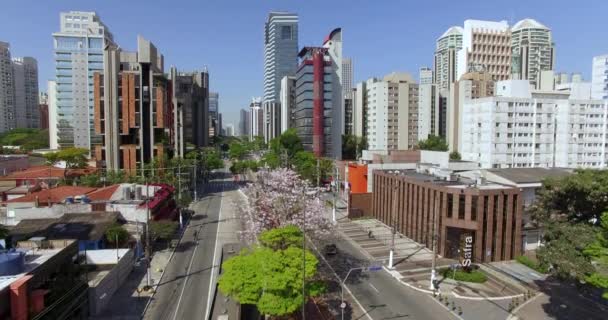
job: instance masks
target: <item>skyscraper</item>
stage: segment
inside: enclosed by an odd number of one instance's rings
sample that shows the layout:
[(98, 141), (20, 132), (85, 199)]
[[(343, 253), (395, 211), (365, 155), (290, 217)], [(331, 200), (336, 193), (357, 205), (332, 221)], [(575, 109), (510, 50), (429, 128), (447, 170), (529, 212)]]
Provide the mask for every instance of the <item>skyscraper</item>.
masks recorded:
[(525, 19), (516, 23), (511, 29), (512, 63), (512, 73), (514, 79), (529, 80), (531, 85), (538, 89), (540, 84), (539, 80), (541, 71), (549, 70), (553, 70), (555, 57), (554, 46), (550, 29), (533, 19)]
[(53, 33), (56, 71), (56, 123), (50, 123), (50, 126), (56, 126), (58, 140), (55, 144), (61, 147), (81, 147), (93, 150), (95, 146), (102, 146), (102, 136), (95, 132), (94, 124), (93, 85), (93, 73), (103, 71), (104, 64), (103, 51), (106, 46), (113, 44), (113, 36), (95, 12), (87, 12), (71, 11), (60, 13), (60, 32)]
[(285, 132), (289, 128), (293, 127), (293, 122), (296, 102), (295, 91), (296, 84), (296, 80), (294, 76), (285, 76), (281, 81), (280, 99), (281, 107), (281, 133)]
[(16, 124), (15, 121), (15, 112), (14, 89), (13, 67), (12, 64), (9, 43), (4, 42), (0, 42), (0, 133), (14, 129)]
[(280, 124), (281, 120), (280, 95), (281, 79), (286, 76), (294, 75), (297, 68), (298, 58), (298, 17), (296, 13), (282, 12), (270, 12), (265, 24), (264, 41), (264, 85), (263, 108), (263, 121), (264, 125), (262, 127), (265, 140), (267, 141), (281, 134)]
[(208, 124), (209, 138), (220, 134), (221, 130), (219, 115), (219, 93), (215, 92), (209, 92), (209, 102), (208, 100), (209, 108), (209, 118), (208, 116), (209, 126)]
[(342, 62), (342, 81), (343, 93), (346, 98), (349, 95), (352, 90), (353, 86), (353, 70), (352, 59), (350, 58), (344, 58)]
[[(454, 26), (444, 32), (436, 41), (436, 46), (434, 64), (434, 74), (435, 82), (440, 89), (449, 89), (449, 84), (457, 80), (457, 76), (458, 72), (457, 67), (457, 54), (460, 49), (462, 49), (463, 31), (462, 27)], [(421, 79), (421, 84), (423, 84)]]
[(342, 29), (336, 28), (326, 37), (322, 47), (304, 47), (299, 54), (301, 61), (296, 76), (296, 110), (294, 116), (294, 124), (305, 149), (311, 151), (318, 157), (324, 156), (337, 159), (341, 158), (343, 124), (342, 63)]
[(505, 80), (511, 78), (511, 57), (512, 53), (511, 46), (511, 33), (508, 25), (506, 21), (496, 22), (491, 21), (469, 20), (465, 20), (462, 39), (462, 49), (459, 50), (457, 56), (457, 80), (464, 74), (474, 69), (482, 68), (491, 75), (494, 81)]
[(601, 55), (593, 58), (592, 71), (592, 99), (608, 99), (608, 55)]
[(254, 138), (258, 136), (262, 136), (263, 132), (263, 126), (262, 101), (261, 97), (254, 98), (250, 104), (250, 114), (249, 118), (250, 122), (249, 129), (249, 138), (252, 142)]
[(16, 128), (38, 128), (40, 124), (39, 97), (38, 82), (38, 68), (36, 59), (29, 57), (13, 58), (13, 70), (15, 97), (14, 99), (15, 111), (15, 118)]
[(245, 109), (241, 109), (240, 111), (239, 128), (239, 133), (237, 133), (241, 136), (249, 136), (250, 128), (250, 121), (251, 123), (250, 116), (250, 111)]

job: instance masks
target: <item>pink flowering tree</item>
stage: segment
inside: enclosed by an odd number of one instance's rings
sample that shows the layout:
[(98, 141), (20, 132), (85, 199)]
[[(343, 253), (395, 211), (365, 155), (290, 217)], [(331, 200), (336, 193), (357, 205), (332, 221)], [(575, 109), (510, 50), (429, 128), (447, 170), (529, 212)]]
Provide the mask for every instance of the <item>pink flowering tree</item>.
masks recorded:
[(330, 234), (333, 226), (319, 197), (318, 189), (311, 187), (307, 181), (300, 178), (297, 173), (292, 170), (282, 168), (258, 173), (258, 180), (245, 188), (244, 192), (247, 197), (247, 203), (240, 208), (243, 215), (243, 221), (246, 225), (243, 234), (246, 240), (254, 241), (261, 232), (275, 228), (290, 225), (296, 225), (309, 236), (316, 237), (323, 237)]

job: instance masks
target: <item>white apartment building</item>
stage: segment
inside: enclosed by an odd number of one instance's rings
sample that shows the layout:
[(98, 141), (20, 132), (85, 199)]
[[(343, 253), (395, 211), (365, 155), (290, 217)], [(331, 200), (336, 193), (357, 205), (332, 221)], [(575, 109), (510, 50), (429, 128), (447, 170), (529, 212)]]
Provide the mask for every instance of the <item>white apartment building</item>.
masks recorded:
[(532, 90), (528, 80), (499, 81), (496, 85), (496, 96), (465, 101), (462, 106), (461, 141), (460, 151), (464, 160), (478, 161), (483, 168), (554, 167), (581, 168), (606, 168), (608, 140), (608, 100), (591, 99), (591, 88), (589, 84), (575, 83), (560, 91), (553, 90), (549, 91)]
[(280, 114), (280, 118), (281, 134), (288, 130), (289, 128), (293, 127), (293, 113), (295, 110), (295, 87), (296, 81), (295, 76), (286, 76), (281, 79), (280, 94), (280, 105), (281, 109)]
[(511, 33), (507, 21), (495, 22), (491, 21), (469, 20), (465, 20), (462, 38), (462, 47), (457, 54), (457, 79), (474, 68), (478, 69), (479, 67), (491, 74), (494, 81), (505, 80), (511, 78), (511, 56), (512, 52), (511, 45)]
[(608, 55), (601, 55), (593, 58), (592, 73), (592, 97), (595, 99), (608, 99)]
[(417, 144), (418, 138), (418, 85), (414, 80), (412, 76), (406, 73), (390, 73), (381, 81), (375, 78), (369, 79), (365, 85), (366, 92), (365, 97), (367, 129), (368, 150), (404, 150), (413, 148)]

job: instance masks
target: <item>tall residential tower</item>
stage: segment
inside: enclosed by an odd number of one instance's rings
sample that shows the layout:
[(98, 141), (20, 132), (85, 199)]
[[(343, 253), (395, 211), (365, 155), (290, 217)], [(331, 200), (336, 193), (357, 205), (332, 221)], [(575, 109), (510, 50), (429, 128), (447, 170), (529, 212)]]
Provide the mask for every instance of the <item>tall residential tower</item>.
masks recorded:
[(530, 84), (536, 89), (540, 89), (540, 79), (541, 71), (554, 70), (555, 57), (554, 46), (552, 38), (551, 30), (547, 27), (533, 19), (525, 19), (516, 23), (511, 29), (512, 65), (512, 73), (514, 79), (529, 80)]
[[(449, 89), (449, 84), (457, 80), (457, 52), (462, 49), (463, 29), (458, 26), (451, 27), (438, 38), (436, 42), (434, 69), (434, 74), (435, 82), (440, 89)], [(421, 80), (420, 84), (424, 84)]]

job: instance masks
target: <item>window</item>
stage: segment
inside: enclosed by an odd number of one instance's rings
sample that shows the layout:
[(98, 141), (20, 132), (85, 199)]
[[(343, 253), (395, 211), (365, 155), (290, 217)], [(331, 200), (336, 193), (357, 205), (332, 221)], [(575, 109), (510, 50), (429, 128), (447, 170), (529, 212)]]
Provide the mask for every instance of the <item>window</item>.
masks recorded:
[(292, 30), (291, 26), (281, 26), (281, 39), (284, 40), (292, 40)]

